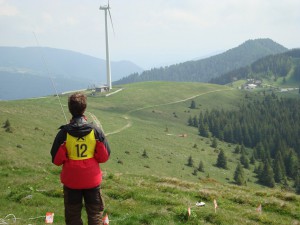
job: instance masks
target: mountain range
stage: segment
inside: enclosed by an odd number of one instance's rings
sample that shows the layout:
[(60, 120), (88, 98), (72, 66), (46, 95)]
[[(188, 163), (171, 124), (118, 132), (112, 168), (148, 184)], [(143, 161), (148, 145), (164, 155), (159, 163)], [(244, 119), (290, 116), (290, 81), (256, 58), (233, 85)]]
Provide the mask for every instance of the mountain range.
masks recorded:
[[(62, 92), (81, 89), (86, 89), (88, 86), (106, 84), (106, 66), (105, 60), (72, 51), (45, 47), (28, 47), (24, 48), (14, 47), (0, 47), (0, 99), (6, 100), (44, 96), (55, 93), (52, 82), (59, 93)], [(132, 62), (126, 61), (111, 62), (112, 80), (114, 81), (134, 72), (141, 72), (143, 69)]]
[[(38, 97), (75, 90), (86, 89), (93, 86), (106, 83), (105, 64), (105, 60), (100, 59), (72, 51), (42, 47), (29, 47), (25, 48), (9, 47), (0, 47), (0, 100), (8, 100)], [(194, 60), (159, 68), (155, 68), (145, 71), (140, 67), (129, 61), (111, 62), (112, 68), (112, 80), (114, 85), (145, 81), (157, 81), (161, 80), (166, 81), (189, 82), (209, 82), (220, 77), (223, 75), (247, 66), (264, 57), (283, 53), (288, 51), (288, 49), (270, 39), (256, 39), (254, 40), (249, 40), (236, 47), (219, 54), (202, 59)]]
[(255, 61), (265, 56), (284, 52), (288, 50), (288, 49), (270, 39), (257, 39), (253, 40), (249, 40), (238, 46), (222, 53), (201, 60), (189, 61), (165, 67), (151, 69), (138, 74), (139, 73), (134, 73), (115, 82), (115, 84), (122, 84), (135, 82), (161, 80), (166, 81), (193, 82), (207, 82), (214, 78), (221, 76), (221, 75), (236, 69), (249, 65)]

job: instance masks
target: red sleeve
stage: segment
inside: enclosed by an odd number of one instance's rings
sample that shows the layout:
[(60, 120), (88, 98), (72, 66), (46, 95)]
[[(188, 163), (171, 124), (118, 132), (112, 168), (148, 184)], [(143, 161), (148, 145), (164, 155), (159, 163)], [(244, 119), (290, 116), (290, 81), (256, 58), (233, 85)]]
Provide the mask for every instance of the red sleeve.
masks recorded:
[(65, 146), (65, 143), (64, 143), (61, 145), (60, 146), (54, 158), (53, 163), (58, 166), (63, 165), (61, 164), (65, 164), (63, 163), (68, 160), (67, 155), (67, 150)]
[(110, 154), (109, 155), (109, 151), (106, 147), (104, 143), (98, 140), (96, 142), (96, 147), (94, 157), (98, 163), (102, 163), (106, 162), (109, 158)]

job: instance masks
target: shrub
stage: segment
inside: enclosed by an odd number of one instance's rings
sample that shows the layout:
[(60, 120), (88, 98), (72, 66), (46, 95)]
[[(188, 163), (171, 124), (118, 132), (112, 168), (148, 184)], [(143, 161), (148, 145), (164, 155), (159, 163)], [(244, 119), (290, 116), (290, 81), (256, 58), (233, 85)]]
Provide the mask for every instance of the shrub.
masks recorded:
[(149, 158), (149, 157), (146, 150), (144, 149), (142, 156), (145, 158)]
[(7, 119), (4, 124), (3, 127), (3, 128), (7, 128), (10, 127), (10, 121)]

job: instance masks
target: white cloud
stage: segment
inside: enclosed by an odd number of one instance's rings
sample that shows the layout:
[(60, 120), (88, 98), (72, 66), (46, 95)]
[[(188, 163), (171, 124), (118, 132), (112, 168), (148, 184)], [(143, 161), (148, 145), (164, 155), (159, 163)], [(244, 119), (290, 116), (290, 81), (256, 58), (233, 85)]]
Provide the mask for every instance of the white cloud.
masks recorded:
[(8, 2), (4, 0), (1, 0), (0, 3), (0, 16), (14, 16), (18, 14), (19, 12), (16, 7), (13, 6), (8, 4)]
[[(232, 48), (249, 39), (260, 38), (270, 38), (289, 48), (299, 47), (300, 33), (300, 15), (298, 11), (300, 7), (300, 0), (294, 0), (204, 0), (110, 0), (111, 12), (115, 30), (115, 36), (110, 26), (110, 44), (112, 60), (130, 60), (142, 66), (147, 67), (169, 61), (179, 61), (191, 59), (217, 51)], [(28, 0), (24, 1), (16, 0), (0, 0), (0, 23), (1, 29), (6, 35), (0, 36), (0, 43), (13, 46), (24, 46), (30, 42), (24, 42), (24, 38), (29, 32), (32, 37), (32, 30), (36, 31), (41, 42), (46, 46), (73, 50), (98, 57), (105, 58), (104, 21), (104, 13), (98, 6), (107, 4), (107, 0), (96, 1), (92, 0)]]
[(41, 18), (42, 16), (43, 22), (44, 22), (48, 24), (50, 23), (51, 25), (54, 21), (53, 16), (52, 17), (51, 13), (47, 12), (43, 12)]
[(78, 25), (78, 21), (75, 17), (69, 16), (67, 17), (66, 17), (63, 23), (64, 24), (65, 24), (69, 26), (69, 25), (72, 26)]

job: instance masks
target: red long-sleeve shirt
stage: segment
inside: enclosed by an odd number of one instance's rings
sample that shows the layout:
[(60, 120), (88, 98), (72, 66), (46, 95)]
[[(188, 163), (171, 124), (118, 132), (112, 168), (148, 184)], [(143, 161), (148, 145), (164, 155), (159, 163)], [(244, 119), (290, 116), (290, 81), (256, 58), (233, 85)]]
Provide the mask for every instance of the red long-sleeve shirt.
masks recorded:
[(102, 173), (99, 164), (108, 161), (110, 154), (110, 148), (103, 132), (97, 127), (92, 124), (88, 123), (83, 115), (83, 117), (73, 118), (69, 124), (60, 127), (60, 130), (55, 139), (51, 150), (52, 160), (53, 163), (58, 166), (62, 165), (61, 178), (61, 182), (66, 186), (73, 189), (86, 189), (93, 188), (101, 184), (102, 178)]

